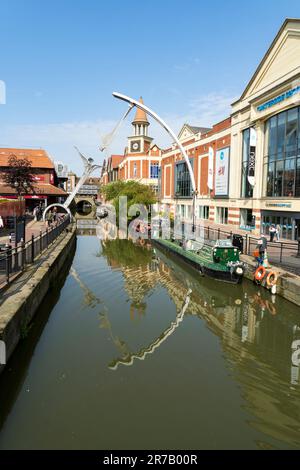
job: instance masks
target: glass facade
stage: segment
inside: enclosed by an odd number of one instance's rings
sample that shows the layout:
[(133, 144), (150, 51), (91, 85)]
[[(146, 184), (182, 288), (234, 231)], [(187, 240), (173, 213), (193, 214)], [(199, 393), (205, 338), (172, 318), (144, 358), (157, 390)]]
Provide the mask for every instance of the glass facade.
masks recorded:
[(296, 107), (274, 116), (267, 121), (265, 127), (264, 171), (266, 184), (266, 197), (300, 197), (300, 107)]
[[(176, 164), (175, 169), (175, 196), (178, 197), (191, 197), (192, 195), (192, 187), (189, 172), (187, 166), (185, 162), (181, 162)], [(193, 168), (193, 160), (191, 160), (191, 164)]]
[(241, 197), (245, 197), (245, 198), (254, 196), (253, 195), (253, 186), (249, 184), (248, 177), (249, 172), (250, 152), (250, 128), (243, 130), (243, 143), (242, 166), (242, 172), (241, 193)]

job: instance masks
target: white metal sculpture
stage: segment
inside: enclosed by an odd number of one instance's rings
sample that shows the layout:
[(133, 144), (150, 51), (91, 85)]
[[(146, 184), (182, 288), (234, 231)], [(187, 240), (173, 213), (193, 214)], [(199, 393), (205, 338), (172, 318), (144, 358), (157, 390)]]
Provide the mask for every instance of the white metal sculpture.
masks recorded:
[(82, 186), (86, 180), (96, 169), (101, 168), (101, 166), (94, 164), (94, 160), (91, 158), (87, 158), (81, 153), (77, 147), (75, 147), (81, 158), (83, 162), (84, 166), (84, 171), (82, 175), (77, 184), (66, 200), (63, 204), (58, 203), (52, 204), (46, 207), (43, 214), (43, 219), (45, 222), (46, 213), (53, 207), (61, 207), (68, 213), (71, 219), (71, 213), (69, 207), (75, 196), (79, 191)]
[(176, 135), (163, 119), (159, 117), (156, 113), (146, 106), (138, 101), (125, 95), (121, 94), (117, 92), (113, 92), (113, 96), (126, 102), (129, 103), (130, 109), (134, 106), (143, 110), (160, 124), (177, 144), (183, 156), (188, 169), (191, 181), (192, 186), (193, 208), (193, 231), (195, 230), (196, 214), (196, 201), (197, 193), (195, 179), (193, 170), (188, 156), (184, 148)]

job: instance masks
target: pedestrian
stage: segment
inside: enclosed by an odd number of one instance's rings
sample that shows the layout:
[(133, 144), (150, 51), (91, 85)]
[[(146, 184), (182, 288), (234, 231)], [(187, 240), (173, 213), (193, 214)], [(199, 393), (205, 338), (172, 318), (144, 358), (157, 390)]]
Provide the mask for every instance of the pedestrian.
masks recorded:
[(37, 221), (38, 207), (39, 206), (35, 206), (33, 210), (33, 215), (35, 223)]
[(263, 263), (265, 252), (263, 240), (260, 238), (257, 243), (256, 248), (253, 254), (255, 258), (257, 263), (257, 267), (261, 266)]
[(57, 216), (58, 216), (57, 212), (57, 208), (56, 205), (53, 209), (52, 218), (53, 222), (56, 222), (57, 220)]
[(279, 243), (280, 239), (281, 227), (278, 223), (276, 226), (276, 230), (275, 235), (276, 235), (276, 239)]
[(50, 227), (53, 220), (53, 215), (51, 210), (49, 210), (46, 215), (46, 219), (48, 227)]
[(2, 216), (0, 214), (0, 228), (3, 228), (4, 226), (4, 224)]
[(269, 230), (270, 238), (270, 242), (273, 242), (274, 240), (275, 235), (276, 233), (276, 229), (274, 225), (275, 224), (272, 224)]

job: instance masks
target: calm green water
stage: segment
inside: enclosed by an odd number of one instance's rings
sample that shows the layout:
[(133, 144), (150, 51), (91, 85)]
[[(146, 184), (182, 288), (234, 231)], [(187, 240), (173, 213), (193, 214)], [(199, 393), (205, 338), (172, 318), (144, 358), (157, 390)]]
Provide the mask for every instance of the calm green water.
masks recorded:
[(94, 236), (79, 236), (74, 260), (70, 271), (45, 300), (27, 337), (21, 344), (0, 379), (0, 448), (107, 449), (176, 449), (251, 448), (253, 449), (300, 448), (300, 388), (299, 384), (300, 334), (300, 310), (277, 297), (274, 304), (269, 294), (246, 282), (240, 286), (232, 286), (199, 277), (197, 273), (159, 251), (135, 246), (125, 240), (102, 243)]

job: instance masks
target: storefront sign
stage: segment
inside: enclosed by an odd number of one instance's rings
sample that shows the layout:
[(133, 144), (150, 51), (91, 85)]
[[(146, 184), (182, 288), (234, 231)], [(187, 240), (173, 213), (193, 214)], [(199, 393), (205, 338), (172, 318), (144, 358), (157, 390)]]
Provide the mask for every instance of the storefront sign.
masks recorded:
[(215, 179), (215, 196), (228, 196), (228, 192), (229, 170), (229, 147), (223, 149), (216, 152), (216, 156)]
[(213, 180), (214, 162), (214, 151), (212, 147), (209, 147), (208, 166), (208, 176), (207, 185), (210, 190), (214, 189), (213, 188)]
[(257, 107), (257, 111), (263, 111), (287, 99), (293, 96), (298, 93), (300, 93), (300, 85), (276, 97), (261, 105)]
[(291, 208), (292, 206), (292, 204), (290, 203), (267, 203), (266, 206), (269, 207), (280, 207)]

